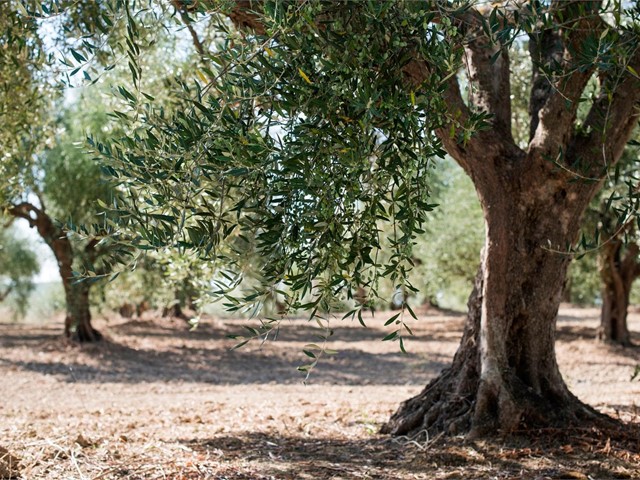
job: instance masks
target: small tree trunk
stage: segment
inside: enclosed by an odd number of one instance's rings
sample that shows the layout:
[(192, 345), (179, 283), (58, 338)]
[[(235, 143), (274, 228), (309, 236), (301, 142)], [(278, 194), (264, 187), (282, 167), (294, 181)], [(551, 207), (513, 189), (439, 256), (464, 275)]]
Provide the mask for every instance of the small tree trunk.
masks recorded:
[(90, 283), (86, 281), (75, 282), (71, 279), (67, 279), (63, 281), (65, 292), (65, 296), (67, 307), (67, 315), (65, 319), (65, 335), (81, 343), (98, 341), (102, 339), (102, 335), (91, 325), (90, 300), (89, 302)]
[(9, 285), (4, 291), (0, 292), (0, 302), (2, 302), (9, 296), (13, 289), (13, 285)]
[(632, 244), (628, 247), (623, 260), (622, 257), (623, 241), (615, 238), (603, 246), (599, 260), (601, 277), (603, 285), (603, 301), (601, 313), (601, 321), (597, 337), (600, 341), (616, 343), (625, 346), (632, 345), (630, 334), (627, 323), (627, 318), (631, 289), (633, 282), (637, 277), (640, 269), (637, 259), (639, 248), (637, 244)]
[(196, 311), (195, 304), (195, 290), (189, 279), (184, 279), (180, 287), (174, 291), (174, 299), (172, 303), (163, 309), (163, 316), (168, 316), (181, 319), (187, 322), (191, 321), (191, 316), (186, 313), (184, 309), (191, 311)]
[(168, 306), (164, 308), (162, 313), (163, 317), (167, 317), (178, 318), (186, 322), (189, 322), (190, 318), (184, 311), (180, 300), (176, 293), (176, 299)]

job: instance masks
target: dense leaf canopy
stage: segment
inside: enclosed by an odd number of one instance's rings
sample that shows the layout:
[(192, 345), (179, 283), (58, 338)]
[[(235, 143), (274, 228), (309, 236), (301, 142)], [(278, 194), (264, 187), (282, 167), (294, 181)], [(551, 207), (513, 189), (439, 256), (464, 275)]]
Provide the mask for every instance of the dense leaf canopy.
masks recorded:
[(2, 228), (0, 232), (0, 301), (9, 300), (16, 314), (24, 315), (28, 306), (29, 295), (33, 289), (32, 276), (38, 272), (39, 268), (35, 253), (24, 239), (18, 237), (13, 228)]
[[(144, 22), (129, 21), (127, 47), (134, 79), (132, 90), (121, 86), (120, 93), (129, 103), (130, 111), (119, 113), (121, 122), (129, 122), (131, 134), (112, 143), (95, 143), (96, 150), (132, 197), (133, 209), (124, 213), (144, 232), (139, 247), (154, 248), (174, 245), (195, 250), (222, 267), (214, 294), (225, 295), (231, 308), (238, 308), (238, 293), (232, 293), (249, 271), (258, 271), (259, 286), (240, 298), (242, 304), (263, 302), (275, 292), (285, 296), (288, 307), (327, 310), (335, 299), (354, 298), (360, 285), (367, 288), (365, 307), (377, 294), (380, 276), (390, 277), (396, 288), (411, 288), (407, 274), (413, 267), (415, 235), (422, 233), (425, 216), (433, 208), (428, 173), (435, 158), (444, 155), (442, 130), (461, 146), (492, 117), (483, 108), (455, 112), (447, 102), (448, 81), (459, 74), (472, 20), (469, 2), (263, 2), (258, 13), (246, 12), (239, 16), (234, 4), (205, 2), (178, 10), (184, 23), (193, 29), (204, 11), (210, 22), (206, 27), (223, 33), (219, 40), (198, 49), (204, 61), (191, 78), (174, 83), (181, 88), (173, 104), (160, 106), (147, 94), (137, 72), (138, 43), (149, 37)], [(613, 78), (635, 73), (631, 65), (634, 10), (611, 9), (617, 29), (600, 32), (599, 37), (587, 35), (572, 68), (578, 71), (604, 70)], [(481, 32), (502, 49), (513, 45), (514, 54), (525, 55), (520, 36), (563, 26), (545, 3), (531, 2), (520, 8), (494, 8), (481, 17)], [(561, 64), (552, 61), (535, 66), (540, 78), (570, 78)], [(518, 143), (527, 144), (527, 130), (538, 127), (523, 120), (513, 125)], [(514, 78), (522, 84), (528, 68), (515, 62)], [(584, 173), (579, 161), (571, 166), (578, 182)], [(229, 17), (238, 26), (251, 28), (238, 31), (229, 25)], [(514, 103), (528, 104), (521, 91)], [(498, 61), (499, 48), (490, 60)]]
[[(262, 287), (244, 296), (245, 302), (264, 301), (275, 289), (285, 295), (288, 306), (325, 310), (337, 298), (354, 297), (357, 286), (365, 285), (374, 297), (380, 275), (390, 276), (398, 286), (404, 286), (412, 263), (412, 242), (431, 206), (428, 174), (433, 158), (444, 153), (433, 132), (448, 123), (441, 94), (447, 78), (457, 71), (461, 55), (446, 41), (456, 36), (455, 28), (436, 22), (437, 10), (416, 2), (323, 2), (270, 4), (264, 15), (263, 34), (239, 36), (229, 30), (224, 42), (213, 45), (209, 54), (214, 68), (202, 68), (195, 81), (181, 83), (181, 108), (158, 108), (142, 93), (127, 92), (133, 112), (144, 112), (132, 135), (109, 144), (95, 144), (132, 196), (135, 222), (142, 227), (148, 248), (171, 244), (195, 249), (226, 266), (215, 293), (226, 294), (243, 278), (247, 258), (255, 259)], [(429, 62), (430, 78), (421, 81), (419, 93), (411, 76), (416, 55)], [(394, 252), (382, 262), (379, 252), (384, 248)], [(221, 20), (215, 27), (228, 32), (227, 20)], [(133, 126), (140, 118), (122, 114)], [(233, 307), (237, 295), (227, 297)], [(482, 115), (470, 119), (477, 124)]]
[(0, 157), (0, 202), (4, 203), (9, 198), (13, 197), (21, 188), (28, 166), (30, 157), (39, 146), (42, 136), (39, 131), (42, 127), (42, 118), (44, 114), (44, 100), (46, 85), (41, 80), (41, 70), (44, 60), (44, 55), (35, 20), (27, 18), (9, 8), (3, 11), (0, 17), (0, 97)]

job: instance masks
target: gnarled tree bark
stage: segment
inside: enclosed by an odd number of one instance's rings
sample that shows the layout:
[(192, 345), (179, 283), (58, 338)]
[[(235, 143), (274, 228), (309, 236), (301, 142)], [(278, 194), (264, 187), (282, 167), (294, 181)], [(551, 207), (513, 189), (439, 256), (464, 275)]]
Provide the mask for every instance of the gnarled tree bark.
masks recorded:
[[(570, 257), (561, 253), (567, 238), (574, 238), (578, 233), (581, 215), (595, 188), (578, 182), (568, 186), (564, 181), (553, 180), (552, 166), (530, 169), (533, 160), (525, 156), (512, 160), (510, 169), (504, 163), (489, 181), (475, 180), (484, 213), (487, 231), (481, 267), (469, 303), (469, 314), (462, 342), (451, 367), (416, 397), (404, 403), (383, 428), (383, 432), (395, 434), (415, 434), (420, 431), (457, 433), (466, 432), (479, 436), (509, 432), (522, 427), (578, 422), (586, 418), (599, 418), (598, 414), (575, 398), (566, 387), (557, 365), (554, 348), (556, 319)], [(499, 159), (486, 158), (487, 163), (500, 164)]]
[[(463, 339), (450, 368), (429, 384), (421, 394), (405, 402), (382, 429), (385, 433), (414, 435), (425, 432), (469, 433), (472, 437), (502, 435), (523, 427), (550, 426), (610, 421), (570, 393), (561, 376), (554, 352), (556, 319), (570, 258), (564, 253), (577, 238), (582, 214), (601, 185), (602, 174), (617, 162), (637, 120), (640, 82), (628, 75), (614, 87), (603, 72), (599, 72), (603, 88), (584, 121), (591, 133), (578, 133), (575, 124), (579, 100), (594, 70), (572, 68), (572, 57), (579, 55), (585, 36), (601, 33), (603, 23), (597, 14), (572, 18), (571, 2), (552, 2), (551, 8), (562, 10), (567, 31), (544, 31), (531, 38), (533, 67), (530, 109), (531, 120), (530, 142), (525, 150), (516, 146), (511, 137), (509, 95), (504, 92), (509, 76), (509, 54), (488, 42), (472, 24), (474, 16), (467, 14), (461, 26), (478, 39), (468, 41), (466, 60), (470, 79), (475, 88), (469, 103), (463, 101), (457, 80), (452, 76), (445, 92), (452, 115), (464, 122), (475, 108), (492, 114), (491, 130), (479, 132), (463, 145), (447, 131), (438, 132), (446, 150), (470, 176), (476, 188), (487, 227), (482, 263), (469, 304), (469, 313)], [(564, 68), (556, 84), (540, 70), (554, 61)], [(640, 65), (640, 53), (630, 61)], [(585, 9), (596, 8), (596, 3), (584, 4)], [(412, 80), (419, 78), (413, 70)]]

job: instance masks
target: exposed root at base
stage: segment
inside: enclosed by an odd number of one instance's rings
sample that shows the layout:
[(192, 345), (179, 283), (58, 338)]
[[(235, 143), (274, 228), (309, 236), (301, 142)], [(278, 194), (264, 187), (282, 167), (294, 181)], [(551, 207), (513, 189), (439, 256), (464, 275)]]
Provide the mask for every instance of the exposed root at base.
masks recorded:
[(472, 397), (456, 395), (456, 389), (450, 387), (454, 382), (452, 370), (447, 370), (431, 383), (418, 395), (404, 402), (385, 425), (381, 429), (381, 433), (397, 436), (404, 435), (414, 439), (424, 436), (428, 438), (443, 433), (450, 435), (454, 435), (468, 432), (471, 426), (473, 411), (475, 403)]
[(492, 388), (480, 382), (477, 376), (466, 371), (458, 372), (452, 367), (435, 379), (418, 395), (404, 402), (381, 429), (381, 433), (406, 437), (419, 441), (443, 434), (449, 436), (464, 434), (470, 439), (493, 437), (497, 438), (509, 436), (518, 431), (549, 428), (586, 428), (615, 429), (621, 426), (621, 422), (606, 415), (583, 403), (560, 384), (554, 394), (538, 395), (512, 376), (507, 376), (500, 388)]

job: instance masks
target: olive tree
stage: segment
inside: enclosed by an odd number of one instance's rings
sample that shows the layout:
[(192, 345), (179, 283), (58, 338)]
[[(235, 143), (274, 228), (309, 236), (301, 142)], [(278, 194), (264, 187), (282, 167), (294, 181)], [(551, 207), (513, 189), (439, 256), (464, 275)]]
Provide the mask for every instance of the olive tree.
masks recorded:
[[(126, 22), (112, 22), (109, 15), (119, 11), (115, 2), (55, 2), (49, 6), (36, 2), (11, 1), (4, 3), (0, 27), (0, 168), (4, 181), (0, 186), (0, 205), (7, 215), (26, 221), (38, 234), (55, 256), (64, 290), (66, 303), (65, 334), (81, 342), (98, 341), (102, 336), (91, 324), (91, 287), (113, 273), (113, 262), (129, 255), (130, 245), (116, 244), (108, 233), (109, 215), (101, 205), (117, 206), (118, 192), (113, 180), (87, 152), (84, 143), (88, 130), (101, 135), (114, 134), (120, 127), (107, 119), (119, 105), (109, 93), (118, 76), (130, 75), (129, 66), (113, 63), (118, 54), (117, 45), (126, 35)], [(86, 43), (91, 34), (103, 35), (99, 42), (103, 48), (95, 58), (89, 61), (73, 47)], [(146, 50), (146, 61), (158, 65), (153, 54), (161, 51), (165, 56), (172, 50), (169, 41), (157, 42), (155, 35), (147, 42), (155, 47)], [(163, 63), (163, 68), (179, 68), (184, 59), (172, 59)], [(92, 62), (100, 66), (100, 75), (92, 78), (96, 70), (88, 66)], [(58, 29), (43, 25), (50, 16)], [(166, 77), (158, 76), (160, 86)], [(76, 34), (85, 38), (77, 41)]]
[[(215, 14), (223, 38), (201, 56), (205, 65), (175, 93), (185, 107), (169, 112), (153, 104), (136, 69), (137, 42), (146, 26), (127, 13), (131, 27), (125, 49), (132, 61), (133, 89), (124, 89), (131, 107), (118, 120), (138, 127), (128, 135), (110, 142), (94, 142), (95, 149), (129, 192), (132, 203), (128, 219), (139, 227), (142, 248), (160, 248), (173, 243), (230, 266), (220, 274), (217, 291), (233, 308), (240, 299), (250, 303), (277, 289), (285, 294), (288, 306), (309, 309), (314, 318), (338, 295), (351, 296), (363, 284), (374, 294), (379, 277), (388, 277), (403, 289), (413, 262), (412, 244), (432, 206), (426, 172), (446, 151), (470, 177), (480, 201), (485, 223), (485, 240), (462, 341), (452, 363), (418, 395), (404, 402), (382, 430), (394, 434), (414, 434), (422, 431), (492, 435), (526, 426), (562, 425), (606, 420), (571, 394), (561, 376), (554, 351), (556, 317), (570, 260), (569, 252), (577, 240), (583, 213), (619, 160), (637, 122), (640, 91), (639, 11), (621, 2), (582, 1), (462, 2), (438, 0), (419, 2), (269, 2), (242, 0), (219, 2), (180, 2), (187, 18)], [(516, 120), (529, 131), (523, 141), (514, 140), (511, 93), (511, 56), (529, 57), (528, 114)], [(238, 299), (242, 270), (234, 267), (250, 253), (259, 253), (262, 285)], [(399, 341), (411, 329), (404, 316), (390, 319), (396, 328), (386, 339)], [(384, 264), (377, 260), (381, 249), (392, 252)], [(595, 94), (586, 94), (590, 81), (598, 84)], [(267, 334), (270, 323), (251, 333)]]
[[(17, 2), (3, 6), (3, 14), (0, 20), (0, 62), (2, 85), (0, 97), (2, 128), (0, 132), (0, 168), (3, 174), (0, 195), (3, 211), (9, 216), (25, 219), (38, 233), (55, 254), (63, 282), (70, 284), (72, 280), (72, 250), (68, 239), (62, 229), (46, 211), (41, 194), (38, 162), (42, 159), (42, 154), (50, 145), (49, 141), (52, 136), (49, 108), (56, 95), (47, 82), (39, 79), (40, 73), (48, 61), (35, 19), (21, 15), (17, 10)], [(68, 303), (72, 296), (67, 295), (68, 312), (65, 330), (70, 334), (75, 322), (72, 305), (76, 302)]]
[[(106, 252), (116, 253), (109, 242), (96, 235), (84, 236), (74, 231), (73, 225), (99, 223), (96, 200), (108, 201), (113, 197), (112, 188), (102, 174), (99, 167), (74, 142), (80, 125), (86, 125), (87, 119), (80, 115), (80, 110), (62, 107), (60, 118), (51, 120), (51, 126), (56, 131), (50, 135), (50, 144), (34, 152), (30, 162), (24, 162), (25, 185), (7, 201), (7, 213), (15, 218), (25, 220), (30, 227), (35, 229), (39, 236), (55, 255), (65, 295), (66, 309), (65, 334), (82, 342), (98, 341), (102, 335), (91, 325), (90, 290), (97, 278), (110, 272), (110, 263), (102, 258)], [(83, 278), (83, 274), (88, 271), (98, 275), (91, 278)]]

